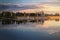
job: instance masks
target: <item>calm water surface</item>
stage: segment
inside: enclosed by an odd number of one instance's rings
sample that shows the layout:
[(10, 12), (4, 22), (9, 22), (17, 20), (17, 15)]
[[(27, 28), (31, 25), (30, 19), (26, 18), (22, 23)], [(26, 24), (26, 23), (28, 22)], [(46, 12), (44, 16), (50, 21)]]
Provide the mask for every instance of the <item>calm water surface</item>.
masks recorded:
[(16, 24), (16, 22), (12, 24), (1, 24), (3, 22), (0, 22), (0, 36), (0, 40), (60, 40), (60, 21), (51, 20), (47, 20), (45, 21), (34, 23), (32, 23), (28, 22), (24, 24), (25, 23), (20, 24)]

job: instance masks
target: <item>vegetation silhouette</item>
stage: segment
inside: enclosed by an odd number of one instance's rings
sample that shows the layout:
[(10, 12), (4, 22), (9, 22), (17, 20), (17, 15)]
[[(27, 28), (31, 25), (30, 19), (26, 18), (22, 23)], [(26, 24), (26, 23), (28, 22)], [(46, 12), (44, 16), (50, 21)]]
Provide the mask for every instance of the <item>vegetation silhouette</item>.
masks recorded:
[[(43, 12), (45, 11), (42, 11), (38, 13), (27, 13), (23, 12), (25, 13), (18, 12), (14, 13), (15, 12), (1, 12), (0, 15), (0, 21), (2, 21), (2, 24), (12, 24), (16, 21), (17, 24), (24, 23), (24, 24), (28, 22), (33, 22), (31, 23), (39, 22), (43, 24), (45, 20), (51, 19), (52, 18), (53, 19), (52, 17), (60, 17), (59, 13), (51, 14), (47, 14)], [(59, 21), (59, 19), (57, 18), (54, 19), (55, 21)]]

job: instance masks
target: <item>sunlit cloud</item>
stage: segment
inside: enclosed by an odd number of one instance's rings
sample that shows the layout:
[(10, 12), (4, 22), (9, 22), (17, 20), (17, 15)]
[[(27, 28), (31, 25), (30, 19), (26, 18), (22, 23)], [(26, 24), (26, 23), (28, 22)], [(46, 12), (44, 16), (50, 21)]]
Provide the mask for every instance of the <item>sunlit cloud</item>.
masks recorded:
[[(44, 10), (42, 11), (54, 12), (60, 12), (60, 4), (38, 4), (34, 6), (38, 8), (31, 9), (21, 10), (19, 11), (22, 12), (20, 11), (24, 12), (38, 12)], [(32, 5), (31, 4), (31, 6), (32, 6)]]
[[(34, 4), (18, 4), (6, 3), (8, 4), (4, 3), (0, 4), (0, 10), (3, 11), (1, 10), (6, 11), (20, 12), (24, 12), (28, 13), (35, 12), (33, 13), (43, 11), (49, 13), (50, 12), (54, 13), (52, 12), (60, 12), (60, 2), (40, 2), (42, 3)], [(59, 0), (55, 0), (57, 1)], [(3, 7), (5, 8), (2, 8)]]

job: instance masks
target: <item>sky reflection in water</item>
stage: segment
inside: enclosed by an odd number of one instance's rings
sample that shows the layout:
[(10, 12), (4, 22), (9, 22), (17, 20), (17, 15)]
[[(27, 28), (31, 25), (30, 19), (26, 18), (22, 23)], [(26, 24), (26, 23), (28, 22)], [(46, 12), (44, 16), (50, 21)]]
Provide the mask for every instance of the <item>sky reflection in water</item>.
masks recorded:
[[(17, 24), (15, 23), (15, 24), (8, 24), (8, 25), (3, 25), (1, 24), (0, 26), (2, 26), (2, 27), (0, 27), (0, 35), (2, 35), (0, 37), (2, 36), (2, 38), (0, 38), (4, 40), (3, 38), (5, 38), (7, 40), (8, 39), (9, 40), (10, 39), (10, 40), (59, 40), (60, 39), (60, 35), (59, 34), (60, 34), (60, 21), (48, 20), (47, 21), (44, 21), (44, 23), (42, 24), (41, 23), (26, 23), (26, 24)], [(8, 37), (8, 38), (5, 38), (5, 36)], [(12, 39), (10, 39), (11, 37)], [(9, 38), (9, 39), (8, 38)]]

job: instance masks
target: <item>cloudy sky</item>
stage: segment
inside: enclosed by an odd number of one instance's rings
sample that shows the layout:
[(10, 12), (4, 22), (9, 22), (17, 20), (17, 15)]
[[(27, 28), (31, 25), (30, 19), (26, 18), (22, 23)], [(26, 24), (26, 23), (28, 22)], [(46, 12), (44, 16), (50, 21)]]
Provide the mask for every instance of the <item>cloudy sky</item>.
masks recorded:
[(48, 12), (60, 12), (60, 0), (0, 0), (0, 11), (8, 11), (21, 12), (28, 12), (26, 13), (35, 12), (39, 12), (43, 10), (43, 11)]

